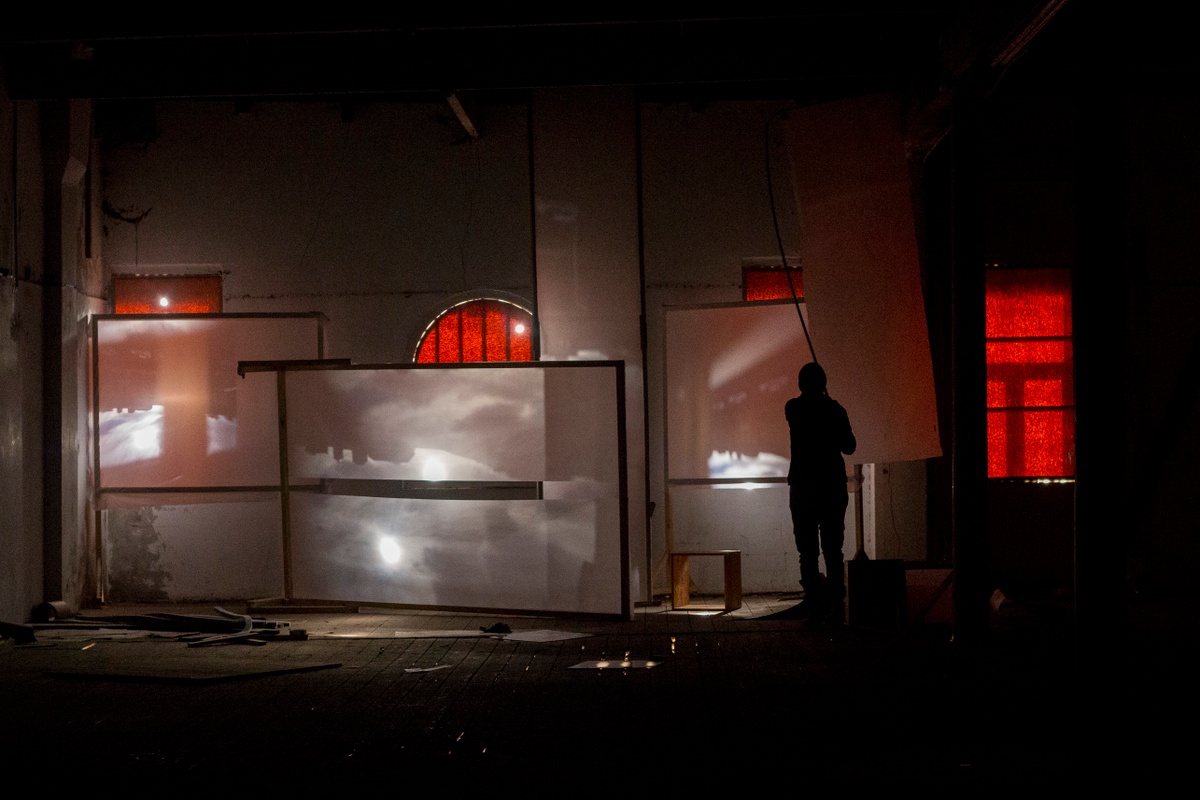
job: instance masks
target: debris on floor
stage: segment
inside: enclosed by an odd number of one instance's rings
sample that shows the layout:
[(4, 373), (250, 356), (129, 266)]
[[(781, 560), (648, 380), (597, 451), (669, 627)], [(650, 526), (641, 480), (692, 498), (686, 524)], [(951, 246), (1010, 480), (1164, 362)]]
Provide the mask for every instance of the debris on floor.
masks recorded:
[(292, 628), (290, 622), (269, 620), (231, 612), (215, 606), (216, 615), (162, 613), (158, 612), (141, 615), (90, 616), (78, 615), (20, 627), (29, 629), (28, 641), (33, 641), (38, 633), (46, 634), (46, 638), (62, 639), (79, 638), (110, 639), (144, 638), (150, 636), (164, 637), (187, 642), (189, 647), (197, 647), (230, 644), (263, 645), (270, 641), (293, 640), (307, 640), (307, 634), (304, 630)]
[(660, 662), (649, 660), (590, 660), (573, 665), (568, 669), (596, 669), (600, 670), (609, 669), (649, 669), (659, 665)]

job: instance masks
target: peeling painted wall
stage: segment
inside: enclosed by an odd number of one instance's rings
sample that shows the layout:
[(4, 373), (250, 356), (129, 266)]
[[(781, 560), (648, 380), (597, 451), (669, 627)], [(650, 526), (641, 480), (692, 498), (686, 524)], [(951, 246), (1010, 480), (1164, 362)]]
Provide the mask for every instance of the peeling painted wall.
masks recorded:
[(109, 509), (105, 514), (104, 544), (106, 569), (107, 602), (174, 602), (264, 598), (282, 596), (283, 578), (282, 540), (278, 497), (264, 495), (251, 502)]

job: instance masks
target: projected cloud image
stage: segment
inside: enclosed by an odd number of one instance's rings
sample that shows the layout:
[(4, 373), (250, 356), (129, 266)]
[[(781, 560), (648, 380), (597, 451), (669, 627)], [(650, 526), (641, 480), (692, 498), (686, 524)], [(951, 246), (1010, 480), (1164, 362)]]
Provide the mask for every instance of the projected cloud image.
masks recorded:
[(303, 596), (406, 604), (592, 611), (609, 614), (620, 610), (619, 546), (604, 533), (618, 511), (615, 500), (596, 502), (546, 501), (439, 501), (293, 494), (296, 593)]
[(299, 478), (338, 478), (428, 480), (539, 480), (545, 475), (545, 416), (542, 373), (537, 369), (492, 369), (470, 370), (341, 370), (295, 373), (288, 376), (288, 391), (291, 471)]

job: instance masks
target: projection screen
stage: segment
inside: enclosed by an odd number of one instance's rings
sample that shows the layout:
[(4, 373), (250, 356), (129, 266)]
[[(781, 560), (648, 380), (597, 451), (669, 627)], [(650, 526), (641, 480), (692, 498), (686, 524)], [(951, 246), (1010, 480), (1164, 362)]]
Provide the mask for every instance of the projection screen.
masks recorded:
[(286, 378), (287, 496), (290, 595), (311, 599), (420, 606), (629, 616), (627, 493), (624, 476), (623, 365), (619, 362), (535, 362), (527, 364), (300, 367), (276, 366)]

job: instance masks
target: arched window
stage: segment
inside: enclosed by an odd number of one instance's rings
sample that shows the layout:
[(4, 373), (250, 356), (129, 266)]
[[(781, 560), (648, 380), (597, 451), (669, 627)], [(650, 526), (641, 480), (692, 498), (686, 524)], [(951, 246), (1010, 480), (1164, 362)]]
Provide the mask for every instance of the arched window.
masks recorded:
[(440, 314), (426, 329), (417, 348), (414, 360), (418, 363), (454, 363), (532, 361), (532, 313), (510, 302), (497, 299), (477, 299), (455, 305)]

